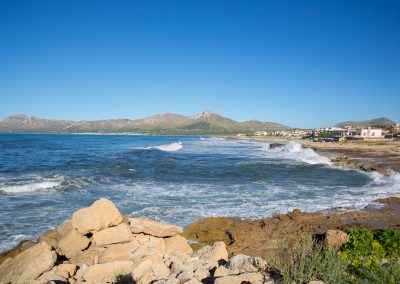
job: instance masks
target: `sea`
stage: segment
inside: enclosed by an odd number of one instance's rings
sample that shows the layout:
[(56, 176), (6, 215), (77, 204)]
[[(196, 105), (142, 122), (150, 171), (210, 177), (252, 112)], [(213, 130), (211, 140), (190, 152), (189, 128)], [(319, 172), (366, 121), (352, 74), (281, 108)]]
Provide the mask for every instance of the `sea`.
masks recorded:
[(0, 252), (8, 249), (25, 239), (34, 240), (49, 229), (54, 228), (78, 209), (85, 207), (102, 197), (112, 200), (123, 213), (132, 216), (149, 218), (183, 226), (201, 218), (213, 216), (229, 216), (245, 218), (260, 218), (288, 212), (296, 208), (306, 211), (328, 211), (343, 208), (363, 208), (377, 198), (400, 195), (400, 173), (392, 172), (387, 176), (342, 168), (332, 164), (329, 157), (324, 157), (294, 141), (282, 145), (261, 141), (230, 140), (219, 137), (207, 137), (108, 135), (53, 135), (1, 134), (0, 139)]

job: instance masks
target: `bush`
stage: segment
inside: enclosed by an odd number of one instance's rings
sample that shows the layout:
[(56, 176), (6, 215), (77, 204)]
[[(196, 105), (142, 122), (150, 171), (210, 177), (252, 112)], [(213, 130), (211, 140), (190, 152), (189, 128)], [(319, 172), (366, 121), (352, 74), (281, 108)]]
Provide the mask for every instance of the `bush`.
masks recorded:
[(291, 242), (281, 242), (278, 247), (278, 251), (276, 257), (270, 261), (274, 264), (280, 275), (279, 279), (281, 283), (296, 283), (300, 284), (307, 283), (314, 280), (321, 280), (327, 283), (343, 283), (346, 269), (346, 266), (337, 252), (331, 249), (325, 249), (323, 244), (314, 242), (311, 237), (305, 237), (297, 241)]
[(359, 284), (368, 284), (372, 283), (377, 284), (395, 284), (400, 283), (400, 264), (396, 263), (394, 264), (385, 264), (380, 266), (379, 269), (369, 269), (363, 268), (358, 271), (357, 275), (353, 275), (352, 283)]
[(357, 229), (353, 228), (348, 230), (350, 237), (350, 242), (341, 247), (341, 255), (345, 261), (346, 261), (350, 264), (352, 269), (356, 272), (363, 269), (378, 269), (383, 262), (394, 261), (398, 260), (400, 256), (400, 231), (386, 229), (382, 229), (374, 231), (370, 231), (366, 229)]

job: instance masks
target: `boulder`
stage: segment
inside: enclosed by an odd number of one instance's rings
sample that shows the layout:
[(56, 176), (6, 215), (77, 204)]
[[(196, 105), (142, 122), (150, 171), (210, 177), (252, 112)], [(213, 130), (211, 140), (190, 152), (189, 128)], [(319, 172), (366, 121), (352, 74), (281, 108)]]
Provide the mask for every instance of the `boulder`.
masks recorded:
[(232, 271), (236, 271), (239, 273), (256, 272), (261, 271), (265, 271), (268, 267), (268, 263), (263, 259), (259, 257), (254, 257), (241, 254), (239, 254), (230, 258), (228, 263), (227, 263), (226, 267)]
[(131, 242), (127, 243), (121, 244), (116, 244), (106, 249), (103, 253), (99, 255), (99, 263), (103, 263), (110, 262), (118, 260), (129, 260), (133, 258), (133, 255), (137, 250), (139, 246), (136, 242)]
[(43, 274), (38, 278), (36, 279), (40, 282), (45, 284), (50, 283), (68, 283), (67, 279), (51, 271), (50, 271)]
[(172, 254), (176, 252), (178, 252), (186, 254), (192, 254), (193, 252), (192, 248), (189, 245), (186, 239), (183, 237), (179, 235), (175, 235), (175, 236), (167, 238), (164, 239), (165, 245), (165, 254)]
[(68, 259), (73, 257), (80, 253), (89, 246), (90, 242), (90, 241), (86, 236), (82, 236), (82, 235), (78, 233), (78, 231), (71, 227), (69, 232), (65, 234), (61, 235), (57, 245), (57, 252), (61, 255), (65, 255)]
[(86, 234), (90, 232), (94, 232), (99, 231), (106, 228), (118, 225), (122, 222), (123, 218), (119, 210), (115, 207), (114, 203), (107, 199), (101, 198), (93, 203), (90, 207), (84, 208), (77, 211), (73, 213), (72, 220), (72, 226), (78, 230), (82, 234)]
[(174, 236), (183, 232), (182, 228), (177, 226), (171, 225), (165, 223), (159, 222), (145, 218), (130, 218), (130, 226), (132, 233), (139, 234), (137, 233), (142, 233), (161, 238)]
[(205, 259), (210, 260), (217, 263), (221, 260), (223, 260), (227, 261), (228, 259), (228, 253), (226, 249), (226, 246), (224, 242), (220, 241), (213, 244), (213, 246), (206, 245), (197, 251), (193, 253), (192, 257), (198, 257), (201, 259)]
[(37, 243), (45, 242), (51, 246), (52, 248), (56, 248), (57, 246), (57, 238), (58, 234), (56, 229), (50, 229), (41, 236), (38, 238)]
[(77, 268), (77, 266), (73, 264), (61, 264), (59, 265), (58, 265), (54, 271), (54, 272), (64, 278), (68, 278), (67, 279), (75, 275)]
[(255, 272), (251, 273), (245, 273), (238, 275), (230, 275), (222, 277), (216, 279), (214, 283), (217, 284), (240, 284), (245, 283), (260, 284), (265, 283), (264, 280), (265, 278), (263, 274), (258, 272)]
[(91, 284), (99, 283), (103, 283), (108, 281), (110, 282), (121, 276), (125, 275), (129, 275), (132, 269), (132, 261), (115, 261), (107, 263), (100, 264), (96, 264), (85, 269), (81, 275), (80, 275), (86, 283)]
[(129, 242), (131, 237), (131, 232), (128, 225), (124, 223), (122, 223), (114, 227), (109, 228), (93, 233), (93, 239), (96, 245), (99, 246), (103, 246), (113, 244)]
[(9, 282), (18, 283), (30, 280), (33, 280), (40, 276), (43, 273), (49, 271), (53, 267), (57, 257), (56, 253), (52, 251), (50, 246), (47, 243), (43, 242), (42, 243), (35, 245), (19, 254), (14, 258), (9, 258), (4, 261), (0, 266), (0, 279), (5, 282)]
[(20, 253), (26, 250), (35, 245), (36, 244), (31, 241), (27, 240), (23, 240), (15, 247), (14, 248), (4, 252), (0, 253), (0, 264), (4, 263), (2, 262), (9, 258), (14, 258)]
[(340, 247), (344, 244), (348, 243), (350, 241), (350, 237), (349, 236), (346, 232), (339, 230), (328, 230), (325, 235), (325, 245), (329, 247), (335, 248), (339, 248)]

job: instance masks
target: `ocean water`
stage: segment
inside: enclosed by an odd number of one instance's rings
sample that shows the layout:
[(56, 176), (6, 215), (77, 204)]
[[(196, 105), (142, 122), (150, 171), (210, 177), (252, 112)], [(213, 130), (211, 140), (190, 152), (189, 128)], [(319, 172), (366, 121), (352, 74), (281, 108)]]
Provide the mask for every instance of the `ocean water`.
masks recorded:
[(23, 239), (35, 239), (45, 231), (56, 226), (78, 209), (87, 206), (100, 197), (110, 198), (126, 215), (147, 217), (183, 226), (200, 218), (211, 216), (236, 216), (246, 218), (258, 218), (298, 208), (311, 211), (331, 209), (337, 207), (361, 208), (376, 198), (400, 195), (400, 175), (394, 172), (387, 178), (377, 173), (369, 174), (358, 171), (339, 168), (332, 165), (328, 158), (320, 156), (310, 149), (305, 149), (293, 141), (281, 147), (272, 147), (266, 142), (227, 140), (217, 137), (173, 137), (94, 135), (0, 135), (0, 251), (10, 248)]

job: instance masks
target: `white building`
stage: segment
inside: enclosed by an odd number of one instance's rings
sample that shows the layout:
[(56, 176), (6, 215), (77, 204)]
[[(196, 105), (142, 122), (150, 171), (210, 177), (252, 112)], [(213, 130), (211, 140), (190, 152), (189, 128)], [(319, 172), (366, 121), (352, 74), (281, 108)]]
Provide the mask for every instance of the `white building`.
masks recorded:
[(375, 129), (368, 127), (370, 128), (366, 128), (360, 129), (357, 131), (356, 139), (370, 140), (379, 139), (384, 139), (384, 137), (382, 134), (382, 129)]

